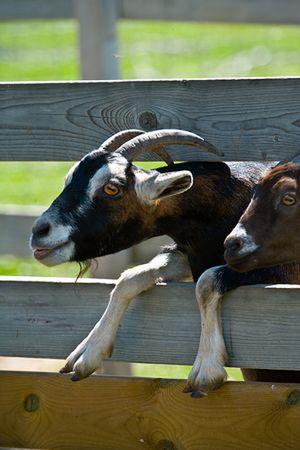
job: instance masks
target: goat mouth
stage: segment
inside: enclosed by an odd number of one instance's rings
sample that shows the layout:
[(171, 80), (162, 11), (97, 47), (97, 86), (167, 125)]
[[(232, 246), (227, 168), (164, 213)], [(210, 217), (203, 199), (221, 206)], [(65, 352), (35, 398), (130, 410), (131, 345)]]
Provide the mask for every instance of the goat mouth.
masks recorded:
[(60, 250), (64, 247), (66, 247), (69, 243), (69, 241), (67, 241), (53, 247), (47, 247), (49, 248), (43, 247), (39, 247), (33, 250), (33, 255), (36, 260), (41, 261), (42, 261), (53, 254), (55, 252)]
[(234, 256), (227, 256), (225, 251), (225, 259), (228, 265), (234, 270), (240, 272), (247, 272), (253, 270), (256, 266), (257, 260), (258, 259), (254, 256), (256, 252), (254, 251), (255, 252), (250, 252), (245, 254)]
[(38, 249), (34, 250), (33, 255), (37, 260), (41, 260), (49, 254), (53, 249), (48, 249), (36, 248)]

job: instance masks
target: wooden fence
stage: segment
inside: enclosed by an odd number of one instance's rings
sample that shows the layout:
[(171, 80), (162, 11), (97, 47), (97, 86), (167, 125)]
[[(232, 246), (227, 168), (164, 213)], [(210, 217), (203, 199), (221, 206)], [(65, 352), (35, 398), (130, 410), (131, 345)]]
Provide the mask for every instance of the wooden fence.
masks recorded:
[[(79, 383), (71, 383), (68, 376), (52, 374), (7, 372), (0, 373), (0, 447), (48, 449), (103, 449), (250, 450), (297, 450), (300, 442), (300, 384), (228, 382), (225, 386), (203, 398), (196, 399), (182, 393), (184, 381), (93, 376)], [(140, 81), (57, 83), (18, 83), (0, 84), (0, 160), (76, 160), (117, 130), (130, 127), (140, 127), (146, 130), (167, 127), (179, 127), (199, 133), (220, 149), (227, 160), (274, 160), (291, 157), (300, 150), (300, 78), (279, 78), (273, 79)], [(0, 282), (0, 353), (4, 356), (64, 358), (87, 333), (103, 311), (113, 285), (111, 281), (83, 280), (75, 285), (69, 280), (54, 280), (1, 277)], [(230, 366), (300, 370), (300, 305), (299, 300), (300, 286), (251, 286), (240, 288), (227, 294), (223, 302), (222, 318)], [(200, 330), (200, 320), (194, 296), (194, 285), (190, 283), (170, 283), (161, 285), (140, 295), (131, 305), (119, 331), (113, 358), (118, 361), (191, 364), (196, 353)], [(213, 156), (182, 147), (170, 150), (176, 160), (212, 159)]]

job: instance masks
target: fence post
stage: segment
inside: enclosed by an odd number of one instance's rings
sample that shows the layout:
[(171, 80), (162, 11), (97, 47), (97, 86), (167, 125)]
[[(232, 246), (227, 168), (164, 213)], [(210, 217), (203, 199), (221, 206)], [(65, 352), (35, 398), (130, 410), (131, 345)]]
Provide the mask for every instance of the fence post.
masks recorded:
[(78, 19), (80, 30), (80, 47), (81, 75), (82, 79), (119, 79), (119, 71), (117, 55), (117, 48), (118, 48), (116, 27), (117, 23), (117, 5), (116, 0), (73, 0), (74, 16)]

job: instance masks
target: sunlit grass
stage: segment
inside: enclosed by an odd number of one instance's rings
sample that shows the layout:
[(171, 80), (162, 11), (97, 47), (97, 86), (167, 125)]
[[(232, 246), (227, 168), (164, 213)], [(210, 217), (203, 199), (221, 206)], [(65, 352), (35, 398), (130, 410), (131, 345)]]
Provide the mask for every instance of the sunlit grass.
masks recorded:
[(55, 162), (14, 162), (10, 163), (4, 162), (0, 162), (0, 204), (41, 205), (48, 205), (59, 193), (63, 187), (65, 175), (73, 163)]
[[(166, 378), (171, 378), (187, 379), (189, 373), (191, 369), (191, 366), (171, 365), (140, 364), (132, 364), (133, 371), (135, 376), (145, 377)], [(228, 379), (236, 381), (242, 381), (243, 377), (240, 369), (234, 368), (227, 368)]]
[[(294, 26), (220, 24), (169, 22), (151, 22), (120, 20), (118, 24), (119, 46), (118, 56), (123, 78), (218, 77), (232, 76), (273, 76), (300, 75), (300, 27)], [(59, 80), (80, 78), (78, 42), (78, 28), (75, 20), (44, 21), (37, 20), (33, 21), (0, 22), (0, 80)]]
[(79, 265), (75, 263), (68, 263), (53, 267), (48, 267), (44, 266), (36, 261), (32, 257), (24, 258), (20, 258), (14, 255), (0, 255), (0, 275), (5, 276), (33, 276), (56, 277), (70, 277), (76, 279), (79, 272)]

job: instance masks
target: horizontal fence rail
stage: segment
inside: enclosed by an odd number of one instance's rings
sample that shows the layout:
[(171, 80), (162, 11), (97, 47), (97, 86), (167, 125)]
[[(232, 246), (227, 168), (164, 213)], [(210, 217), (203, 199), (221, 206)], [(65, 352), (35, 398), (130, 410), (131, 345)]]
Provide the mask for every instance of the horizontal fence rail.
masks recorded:
[[(0, 277), (0, 355), (5, 356), (64, 358), (87, 334), (100, 317), (106, 306), (110, 292), (114, 285), (112, 281), (84, 280), (76, 284), (71, 280), (23, 278), (12, 278)], [(300, 356), (299, 352), (300, 338), (300, 304), (299, 300), (300, 286), (277, 285), (268, 287), (251, 286), (238, 288), (225, 296), (222, 307), (223, 326), (226, 344), (229, 355), (229, 366), (274, 369), (300, 369)], [(118, 332), (113, 359), (119, 361), (177, 364), (192, 364), (197, 350), (200, 332), (200, 318), (194, 294), (194, 283), (171, 283), (158, 286), (140, 295), (131, 305)]]
[(0, 376), (0, 394), (1, 398), (0, 421), (0, 446), (11, 447), (28, 447), (38, 449), (63, 449), (94, 450), (98, 449), (117, 450), (206, 450), (210, 449), (219, 450), (295, 450), (299, 449), (300, 431), (299, 385), (285, 384), (247, 383), (229, 382), (217, 391), (211, 393), (206, 397), (196, 399), (182, 392), (185, 382), (176, 380), (107, 378), (95, 376), (78, 383), (72, 383), (67, 377), (46, 374), (12, 373), (2, 372)]
[[(218, 148), (223, 154), (223, 160), (275, 160), (288, 159), (300, 152), (300, 77), (295, 78), (247, 79), (218, 79), (151, 81), (37, 83), (0, 84), (0, 160), (77, 160), (91, 150), (99, 147), (103, 140), (120, 130), (130, 128), (140, 128), (146, 131), (164, 128), (182, 128), (200, 134)], [(175, 160), (187, 160), (216, 159), (216, 157), (190, 147), (175, 147), (170, 151)]]
[[(119, 18), (136, 19), (185, 21), (236, 22), (275, 23), (284, 23), (295, 24), (300, 23), (300, 13), (298, 0), (288, 0), (284, 2), (280, 0), (187, 0), (153, 0), (149, 2), (137, 0), (85, 0), (88, 9), (89, 3), (96, 4), (115, 2)], [(74, 5), (72, 0), (1, 0), (0, 11), (0, 20), (9, 20), (39, 18), (48, 19), (69, 18), (74, 16)]]

